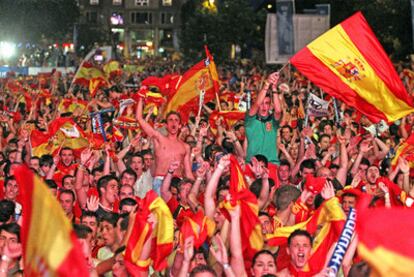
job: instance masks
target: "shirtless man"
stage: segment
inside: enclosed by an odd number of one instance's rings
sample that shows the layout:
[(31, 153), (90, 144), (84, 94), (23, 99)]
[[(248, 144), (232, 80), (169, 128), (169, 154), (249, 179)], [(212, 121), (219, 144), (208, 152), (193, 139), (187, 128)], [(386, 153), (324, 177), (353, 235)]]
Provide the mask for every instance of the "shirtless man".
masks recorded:
[(168, 113), (166, 120), (167, 135), (165, 136), (158, 132), (147, 122), (143, 119), (143, 99), (141, 98), (137, 106), (136, 117), (143, 131), (146, 133), (148, 137), (153, 139), (155, 159), (155, 167), (153, 188), (159, 195), (162, 180), (167, 173), (170, 165), (174, 161), (179, 161), (181, 166), (171, 173), (178, 177), (185, 177), (190, 179), (194, 179), (191, 171), (190, 158), (190, 149), (189, 145), (178, 139), (179, 130), (181, 129), (181, 119), (178, 113), (172, 112)]

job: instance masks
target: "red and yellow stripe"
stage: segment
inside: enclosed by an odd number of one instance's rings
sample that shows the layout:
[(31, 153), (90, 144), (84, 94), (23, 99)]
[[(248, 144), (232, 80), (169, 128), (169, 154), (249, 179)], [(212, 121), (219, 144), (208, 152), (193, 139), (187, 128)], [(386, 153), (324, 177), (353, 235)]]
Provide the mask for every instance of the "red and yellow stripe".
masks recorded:
[(25, 276), (38, 276), (46, 274), (52, 276), (85, 276), (89, 275), (85, 258), (78, 243), (70, 222), (60, 205), (41, 179), (33, 174), (26, 166), (21, 166), (16, 169), (15, 174), (16, 180), (19, 185), (23, 206), (23, 222), (21, 236), (24, 254), (25, 272)]
[(383, 119), (388, 122), (392, 122), (414, 111), (413, 103), (392, 64), (362, 14), (359, 12), (325, 33), (304, 48), (291, 58), (291, 63), (314, 83), (333, 96), (356, 108), (375, 123)]

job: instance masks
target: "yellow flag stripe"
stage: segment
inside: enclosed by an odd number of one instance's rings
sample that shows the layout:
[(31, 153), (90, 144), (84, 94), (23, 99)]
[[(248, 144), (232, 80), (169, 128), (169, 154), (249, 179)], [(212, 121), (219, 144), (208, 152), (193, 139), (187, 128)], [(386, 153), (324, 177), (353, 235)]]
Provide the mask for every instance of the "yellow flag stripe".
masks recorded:
[[(56, 271), (68, 254), (72, 247), (70, 235), (71, 231), (71, 225), (69, 221), (58, 203), (53, 197), (50, 192), (40, 179), (39, 177), (34, 176), (33, 200), (29, 236), (27, 241), (26, 258), (31, 268), (43, 268), (42, 264), (46, 265), (46, 268), (52, 272)], [(39, 238), (42, 238), (42, 243), (39, 243)], [(42, 256), (42, 260), (38, 259)]]
[[(359, 95), (368, 102), (384, 113), (389, 121), (394, 121), (414, 111), (414, 108), (410, 106), (405, 102), (396, 97), (379, 77), (371, 66), (353, 43), (341, 25), (338, 25), (307, 46), (312, 53), (316, 57), (346, 84)], [(361, 80), (356, 80), (351, 77), (344, 77), (348, 72), (344, 72), (347, 63), (350, 67), (355, 66), (353, 70), (358, 70), (359, 73), (357, 77)]]

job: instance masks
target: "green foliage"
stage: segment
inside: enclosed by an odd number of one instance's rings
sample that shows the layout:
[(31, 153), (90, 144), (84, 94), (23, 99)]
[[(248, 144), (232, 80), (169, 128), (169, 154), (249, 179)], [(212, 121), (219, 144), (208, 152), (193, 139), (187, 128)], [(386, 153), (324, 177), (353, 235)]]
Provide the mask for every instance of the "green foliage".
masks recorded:
[(198, 59), (203, 56), (203, 45), (208, 44), (209, 48), (217, 60), (229, 59), (232, 44), (237, 44), (242, 48), (242, 52), (251, 47), (263, 49), (264, 45), (264, 31), (266, 16), (264, 11), (258, 12), (253, 11), (248, 0), (222, 0), (217, 3), (217, 12), (211, 11), (203, 7), (201, 0), (190, 0), (183, 6), (182, 15), (183, 26), (181, 40), (182, 49), (186, 57), (190, 57), (194, 59)]

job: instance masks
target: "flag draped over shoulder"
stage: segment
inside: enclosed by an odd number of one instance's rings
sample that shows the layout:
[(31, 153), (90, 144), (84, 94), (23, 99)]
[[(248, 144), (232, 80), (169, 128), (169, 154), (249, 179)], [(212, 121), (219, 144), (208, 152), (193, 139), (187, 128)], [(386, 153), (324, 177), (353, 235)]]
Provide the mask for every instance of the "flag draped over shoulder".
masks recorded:
[[(151, 189), (141, 203), (139, 212), (138, 212), (134, 222), (129, 223), (133, 224), (132, 231), (128, 240), (125, 256), (125, 261), (129, 272), (133, 274), (148, 265), (139, 260), (144, 244), (150, 237), (153, 233), (150, 259), (151, 257), (153, 269), (160, 272), (167, 267), (166, 257), (172, 252), (173, 247), (174, 231), (173, 218), (169, 209), (165, 202), (153, 191)], [(147, 221), (148, 216), (151, 212), (154, 214), (157, 222), (155, 230), (153, 230), (151, 226)]]
[(403, 277), (413, 276), (414, 268), (414, 238), (412, 233), (414, 229), (414, 210), (400, 207), (368, 209), (364, 207), (363, 201), (359, 201), (357, 209), (358, 212), (356, 230), (359, 238), (358, 247), (358, 254), (369, 263), (373, 271), (372, 276)]
[(15, 171), (15, 177), (19, 187), (23, 205), (23, 222), (21, 234), (21, 239), (23, 247), (24, 275), (27, 276), (89, 276), (86, 260), (82, 252), (70, 222), (57, 200), (52, 195), (44, 182), (25, 166), (19, 166)]
[(89, 142), (86, 135), (82, 129), (74, 122), (72, 118), (57, 118), (50, 123), (48, 128), (48, 132), (44, 133), (38, 130), (33, 130), (30, 135), (30, 139), (32, 150), (32, 156), (36, 156), (41, 157), (42, 155), (49, 154), (55, 155), (61, 148), (66, 147), (71, 148), (76, 156), (79, 156), (81, 151), (85, 148), (89, 146)]
[[(338, 239), (345, 223), (346, 217), (340, 205), (339, 201), (335, 196), (323, 203), (321, 207), (318, 208), (312, 217), (307, 220), (296, 225), (276, 228), (273, 234), (269, 234), (266, 236), (268, 246), (279, 246), (286, 245), (288, 238), (292, 232), (298, 229), (305, 230), (312, 235), (319, 231), (314, 240), (310, 259), (304, 269), (307, 272), (317, 273), (321, 271), (324, 265), (329, 249)], [(319, 229), (320, 225), (323, 227)]]
[(211, 101), (215, 97), (215, 93), (218, 93), (218, 86), (219, 78), (213, 58), (210, 54), (206, 48), (206, 58), (195, 65), (186, 72), (184, 74), (178, 82), (176, 91), (172, 92), (169, 96), (164, 112), (166, 114), (171, 111), (179, 112), (184, 118), (188, 117), (189, 113), (198, 109), (199, 105), (199, 96), (201, 91), (205, 90), (204, 101), (205, 102)]
[(240, 229), (242, 244), (242, 248), (244, 259), (251, 261), (256, 252), (261, 250), (263, 247), (263, 239), (261, 225), (258, 216), (259, 211), (258, 202), (256, 196), (250, 191), (246, 182), (242, 171), (236, 157), (232, 155), (230, 159), (230, 190), (231, 199), (230, 201), (226, 200), (220, 205), (228, 210), (233, 209), (236, 204), (240, 204)]
[(388, 122), (392, 122), (414, 111), (413, 103), (391, 62), (360, 11), (331, 29), (313, 41), (291, 58), (290, 62), (303, 74), (315, 84), (331, 95), (343, 101), (348, 105), (354, 107), (376, 124), (382, 119)]

